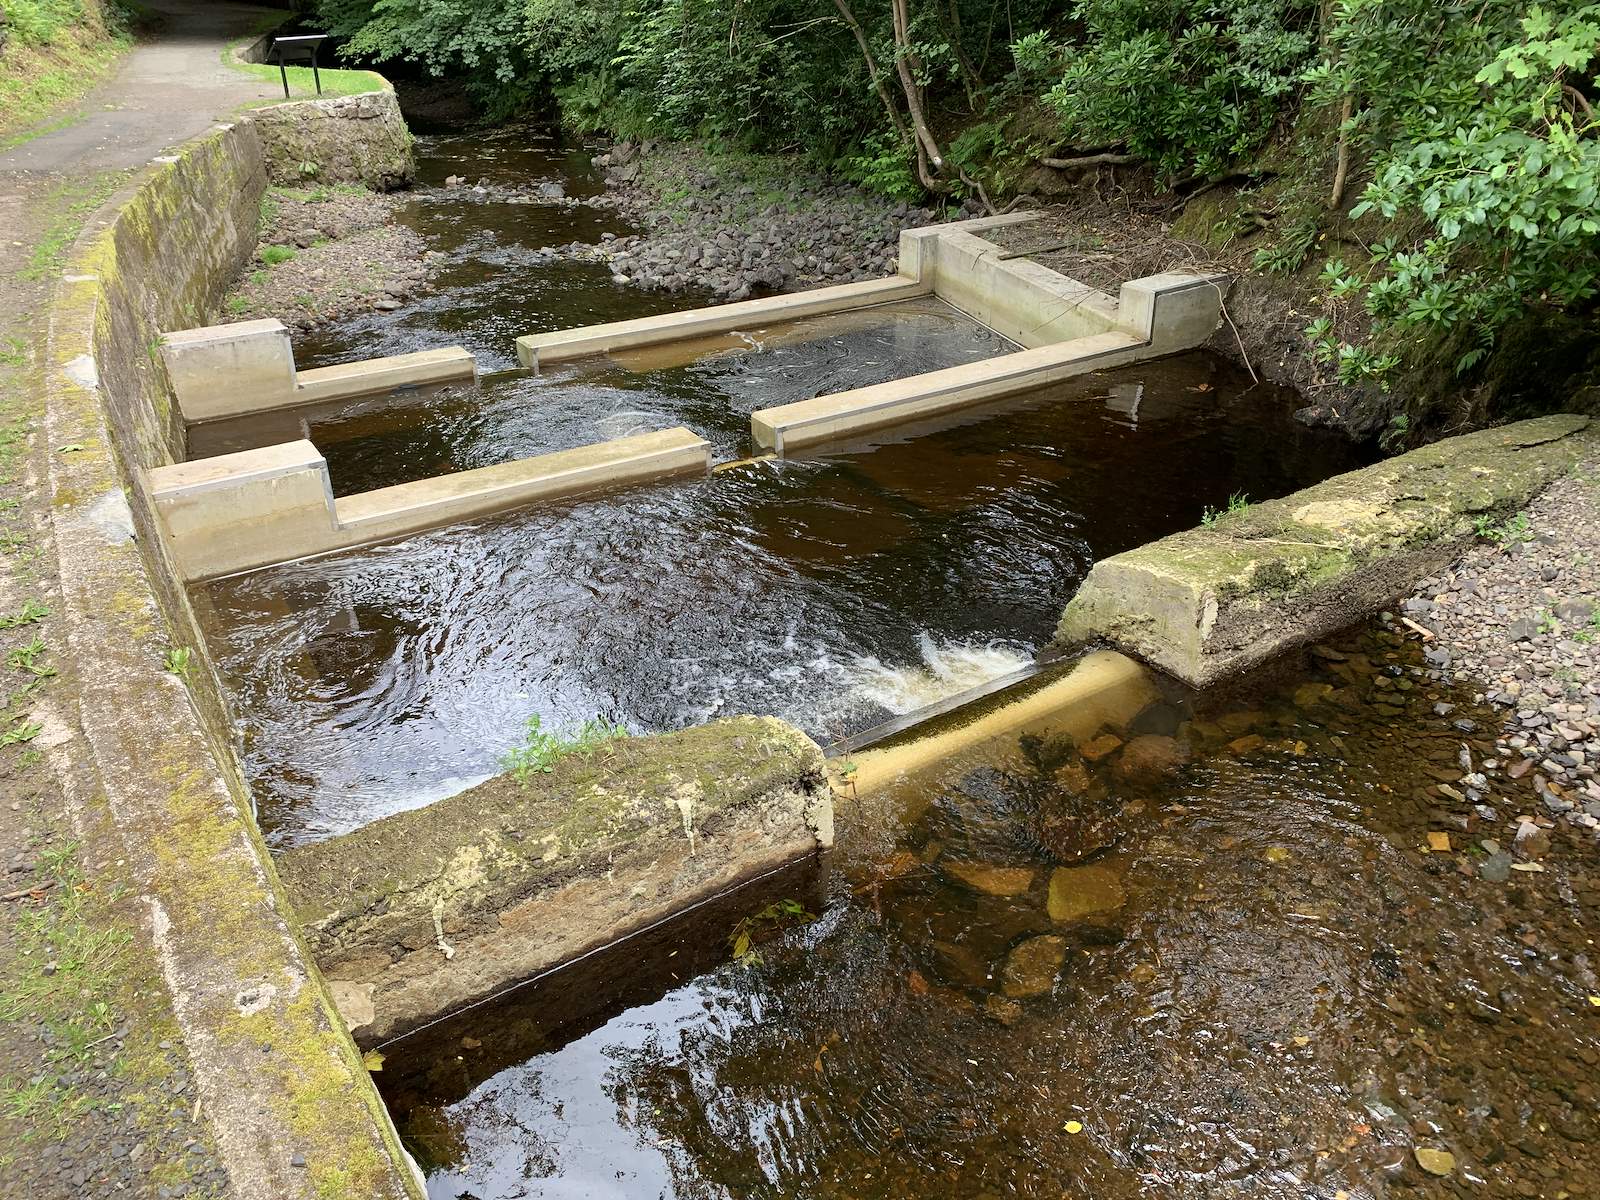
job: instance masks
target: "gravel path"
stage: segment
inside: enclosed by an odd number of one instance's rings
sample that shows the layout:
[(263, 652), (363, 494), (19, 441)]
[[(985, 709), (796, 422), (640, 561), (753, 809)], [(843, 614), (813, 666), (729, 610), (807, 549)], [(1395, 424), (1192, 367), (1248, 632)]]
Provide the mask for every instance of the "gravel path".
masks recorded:
[(1469, 548), (1450, 571), (1426, 581), (1401, 605), (1400, 614), (1425, 632), (1427, 660), (1435, 669), (1481, 689), (1480, 695), (1505, 715), (1495, 758), (1465, 767), (1456, 789), (1466, 805), (1481, 805), (1504, 780), (1529, 779), (1544, 809), (1514, 829), (1523, 857), (1538, 857), (1539, 829), (1555, 819), (1600, 833), (1600, 566), (1600, 446), (1586, 464), (1545, 491), (1522, 513), (1483, 525), (1483, 540)]

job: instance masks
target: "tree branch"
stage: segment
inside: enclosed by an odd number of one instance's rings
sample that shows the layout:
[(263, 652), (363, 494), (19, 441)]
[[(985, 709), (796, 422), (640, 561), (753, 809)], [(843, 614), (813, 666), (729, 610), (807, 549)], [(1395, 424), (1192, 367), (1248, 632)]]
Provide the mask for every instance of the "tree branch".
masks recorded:
[(902, 141), (909, 140), (910, 134), (879, 71), (865, 34), (848, 1), (844, 0), (834, 0), (835, 5), (844, 21), (851, 30), (859, 46), (874, 87), (898, 136)]
[(1060, 170), (1074, 170), (1103, 165), (1131, 165), (1140, 161), (1138, 156), (1124, 153), (1110, 152), (1104, 152), (1069, 158), (1042, 157), (1038, 160), (1043, 166)]

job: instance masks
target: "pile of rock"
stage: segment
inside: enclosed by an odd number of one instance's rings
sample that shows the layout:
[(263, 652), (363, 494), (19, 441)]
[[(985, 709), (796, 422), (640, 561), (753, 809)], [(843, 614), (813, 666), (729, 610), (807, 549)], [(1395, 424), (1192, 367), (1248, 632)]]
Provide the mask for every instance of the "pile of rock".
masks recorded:
[(1436, 670), (1480, 687), (1482, 697), (1506, 712), (1506, 725), (1497, 744), (1510, 779), (1529, 778), (1549, 814), (1600, 831), (1600, 459), (1585, 468), (1554, 484), (1523, 513), (1503, 522), (1485, 522), (1485, 540), (1469, 548), (1452, 570), (1426, 580), (1401, 607), (1402, 620), (1425, 637), (1427, 660)]
[(951, 214), (894, 201), (787, 163), (781, 179), (771, 176), (772, 163), (712, 160), (693, 146), (622, 143), (594, 159), (606, 172), (609, 192), (594, 202), (617, 208), (644, 227), (640, 235), (608, 239), (604, 248), (618, 282), (658, 290), (706, 289), (722, 299), (741, 300), (755, 293), (793, 290), (878, 277), (894, 273), (900, 229), (978, 214), (971, 204)]

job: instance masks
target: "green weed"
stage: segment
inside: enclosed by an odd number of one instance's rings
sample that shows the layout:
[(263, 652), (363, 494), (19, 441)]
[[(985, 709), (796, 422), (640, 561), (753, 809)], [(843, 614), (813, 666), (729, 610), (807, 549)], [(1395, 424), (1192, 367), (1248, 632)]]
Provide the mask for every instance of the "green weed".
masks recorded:
[(1250, 507), (1248, 497), (1245, 493), (1236, 492), (1230, 495), (1225, 508), (1220, 510), (1207, 505), (1202, 513), (1201, 522), (1202, 526), (1209, 528), (1215, 527), (1222, 518), (1243, 513)]
[(626, 728), (598, 717), (584, 722), (575, 734), (567, 736), (544, 729), (540, 715), (534, 713), (526, 721), (523, 743), (507, 752), (501, 762), (521, 783), (526, 784), (534, 774), (551, 773), (556, 762), (569, 755), (590, 756), (608, 744), (628, 736)]

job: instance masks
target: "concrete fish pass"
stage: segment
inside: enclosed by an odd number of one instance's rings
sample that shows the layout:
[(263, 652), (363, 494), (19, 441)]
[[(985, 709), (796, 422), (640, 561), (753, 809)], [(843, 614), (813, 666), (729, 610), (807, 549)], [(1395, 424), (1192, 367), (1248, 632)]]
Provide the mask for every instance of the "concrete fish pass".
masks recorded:
[[(645, 432), (335, 498), (326, 460), (306, 437), (305, 413), (327, 402), (476, 379), (474, 359), (460, 346), (297, 372), (286, 329), (269, 319), (173, 332), (161, 338), (161, 357), (182, 419), (191, 429), (244, 419), (271, 445), (150, 469), (149, 490), (169, 553), (185, 581), (192, 582), (390, 539), (540, 501), (712, 470), (711, 442), (684, 426)], [(813, 324), (920, 297), (942, 301), (1020, 348), (994, 357), (754, 411), (749, 418), (753, 450), (783, 456), (925, 420), (1080, 375), (1189, 349), (1203, 343), (1219, 325), (1222, 281), (1218, 277), (1167, 274), (1126, 282), (1115, 297), (1007, 252), (979, 235), (987, 228), (1030, 220), (1029, 213), (903, 231), (897, 274), (891, 278), (517, 338), (518, 359), (533, 370), (599, 355), (620, 363), (681, 360), (748, 343), (747, 331)]]

